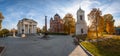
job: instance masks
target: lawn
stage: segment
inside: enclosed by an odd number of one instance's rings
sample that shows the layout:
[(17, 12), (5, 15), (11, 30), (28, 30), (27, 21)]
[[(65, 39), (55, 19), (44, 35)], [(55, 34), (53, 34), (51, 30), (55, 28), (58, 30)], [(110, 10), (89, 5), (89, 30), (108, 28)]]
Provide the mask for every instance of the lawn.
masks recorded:
[(108, 39), (101, 41), (97, 43), (98, 42), (87, 42), (85, 41), (80, 43), (84, 46), (84, 47), (94, 55), (97, 56), (120, 56), (120, 39), (116, 38), (108, 38)]

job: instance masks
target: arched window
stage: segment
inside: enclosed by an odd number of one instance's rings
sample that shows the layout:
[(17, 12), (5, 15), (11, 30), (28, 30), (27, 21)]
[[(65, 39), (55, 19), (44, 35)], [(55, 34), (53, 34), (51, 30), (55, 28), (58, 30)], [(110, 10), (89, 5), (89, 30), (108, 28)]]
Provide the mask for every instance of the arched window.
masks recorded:
[(80, 20), (82, 20), (82, 15), (80, 15)]
[(83, 30), (84, 29), (81, 29), (81, 33), (84, 33)]

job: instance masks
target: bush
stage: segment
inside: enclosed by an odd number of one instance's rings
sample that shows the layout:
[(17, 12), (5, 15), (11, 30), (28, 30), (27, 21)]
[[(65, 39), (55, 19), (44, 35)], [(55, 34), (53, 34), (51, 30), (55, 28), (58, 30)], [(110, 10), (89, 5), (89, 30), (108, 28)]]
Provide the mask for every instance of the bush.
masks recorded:
[(87, 36), (86, 34), (82, 35), (76, 35), (76, 37), (84, 41), (86, 40)]
[(8, 36), (9, 34), (9, 30), (7, 29), (2, 29), (0, 32), (0, 37)]
[(75, 33), (73, 36), (72, 34), (72, 37), (76, 37)]

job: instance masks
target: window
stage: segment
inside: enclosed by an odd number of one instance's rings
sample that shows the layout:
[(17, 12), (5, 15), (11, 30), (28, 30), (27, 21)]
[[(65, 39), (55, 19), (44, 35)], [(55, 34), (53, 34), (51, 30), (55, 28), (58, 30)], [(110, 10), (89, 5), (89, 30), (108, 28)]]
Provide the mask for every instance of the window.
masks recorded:
[(82, 15), (80, 15), (80, 20), (82, 20)]
[(83, 33), (83, 29), (81, 29), (81, 33)]

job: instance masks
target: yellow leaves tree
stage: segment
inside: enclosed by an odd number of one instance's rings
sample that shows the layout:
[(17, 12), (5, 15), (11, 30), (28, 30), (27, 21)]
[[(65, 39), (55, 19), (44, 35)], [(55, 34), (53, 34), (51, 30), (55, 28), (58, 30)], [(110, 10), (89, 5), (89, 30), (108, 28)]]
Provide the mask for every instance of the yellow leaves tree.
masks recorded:
[(104, 20), (102, 16), (100, 15), (102, 14), (100, 10), (95, 8), (91, 9), (93, 10), (88, 14), (88, 19), (90, 23), (89, 24), (88, 33), (88, 37), (92, 37), (97, 36), (95, 37), (101, 36), (104, 29), (104, 25), (103, 27), (104, 23)]
[(0, 11), (0, 30), (2, 27), (2, 21), (4, 18), (4, 17)]
[(104, 25), (103, 27), (104, 23), (104, 18), (101, 16), (99, 16), (99, 17), (98, 21), (99, 19), (98, 24), (98, 31), (99, 35), (102, 35), (102, 33), (104, 30)]
[(1, 37), (5, 36), (9, 34), (9, 30), (7, 29), (2, 29), (0, 32), (0, 37)]
[(42, 31), (43, 32), (45, 32), (46, 31), (45, 26), (43, 26)]
[(114, 22), (116, 20), (114, 20), (112, 15), (111, 14), (107, 14), (105, 15), (104, 16), (104, 23), (105, 21), (104, 28), (105, 26), (104, 30), (109, 34), (111, 34), (115, 33)]
[(75, 33), (75, 19), (74, 19), (72, 14), (68, 13), (68, 15), (67, 13), (63, 19), (64, 23), (64, 32), (70, 34)]
[(108, 33), (109, 34), (114, 34), (115, 33), (114, 22), (115, 21), (110, 21), (112, 22), (107, 22), (106, 26), (106, 30)]
[(40, 34), (41, 30), (38, 26), (36, 30), (38, 34), (39, 32)]

